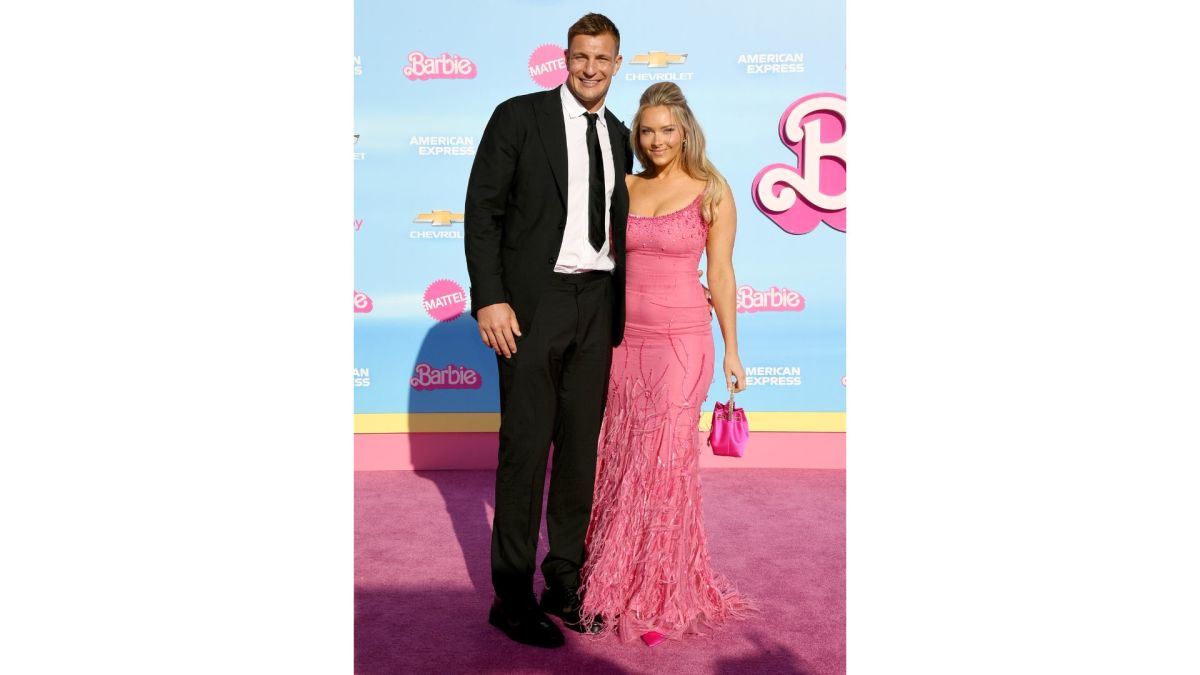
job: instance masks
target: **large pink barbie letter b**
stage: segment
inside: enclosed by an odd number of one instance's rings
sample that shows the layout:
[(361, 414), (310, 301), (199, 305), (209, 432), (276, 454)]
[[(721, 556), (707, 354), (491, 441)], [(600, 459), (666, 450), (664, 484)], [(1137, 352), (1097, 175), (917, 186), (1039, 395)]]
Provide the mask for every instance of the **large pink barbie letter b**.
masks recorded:
[(796, 165), (773, 164), (763, 168), (756, 176), (752, 184), (753, 199), (759, 210), (785, 231), (794, 234), (805, 234), (812, 231), (822, 221), (840, 232), (846, 232), (846, 181), (845, 96), (832, 93), (819, 93), (803, 97), (791, 104), (780, 118), (779, 131), (780, 139), (796, 157)]

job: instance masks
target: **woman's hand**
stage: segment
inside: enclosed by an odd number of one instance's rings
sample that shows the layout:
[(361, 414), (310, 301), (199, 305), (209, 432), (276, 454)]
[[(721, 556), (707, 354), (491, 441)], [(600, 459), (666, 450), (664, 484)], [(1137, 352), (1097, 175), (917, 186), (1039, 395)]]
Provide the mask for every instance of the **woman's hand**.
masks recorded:
[(727, 390), (733, 393), (739, 393), (747, 389), (745, 373), (740, 358), (736, 352), (732, 353), (727, 352), (724, 358), (723, 368), (725, 375)]

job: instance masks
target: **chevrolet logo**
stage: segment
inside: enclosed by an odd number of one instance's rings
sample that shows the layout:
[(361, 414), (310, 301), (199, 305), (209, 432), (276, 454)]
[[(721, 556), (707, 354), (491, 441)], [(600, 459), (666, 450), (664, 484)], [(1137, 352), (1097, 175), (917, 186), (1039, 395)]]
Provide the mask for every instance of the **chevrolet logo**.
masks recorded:
[(652, 68), (663, 68), (669, 64), (680, 64), (685, 62), (687, 57), (687, 53), (676, 54), (660, 51), (651, 51), (645, 54), (638, 54), (634, 56), (632, 63), (637, 64), (645, 64)]
[(413, 222), (416, 223), (429, 223), (438, 226), (448, 226), (454, 223), (460, 223), (464, 222), (464, 214), (452, 212), (447, 210), (437, 210), (426, 213), (419, 213)]

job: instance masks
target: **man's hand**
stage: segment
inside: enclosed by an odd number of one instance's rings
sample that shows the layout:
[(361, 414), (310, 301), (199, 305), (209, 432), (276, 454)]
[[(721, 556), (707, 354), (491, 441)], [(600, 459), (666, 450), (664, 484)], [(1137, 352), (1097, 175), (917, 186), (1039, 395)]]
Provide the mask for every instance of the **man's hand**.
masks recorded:
[(515, 336), (522, 336), (514, 311), (508, 303), (497, 303), (480, 308), (476, 314), (482, 340), (489, 347), (509, 359), (517, 350)]

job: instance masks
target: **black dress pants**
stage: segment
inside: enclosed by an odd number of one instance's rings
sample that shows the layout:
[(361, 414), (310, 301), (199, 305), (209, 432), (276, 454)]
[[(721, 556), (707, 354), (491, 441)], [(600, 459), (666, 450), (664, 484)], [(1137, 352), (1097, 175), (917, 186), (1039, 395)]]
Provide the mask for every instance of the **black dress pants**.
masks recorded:
[(524, 336), (517, 339), (517, 352), (509, 359), (499, 355), (501, 422), (491, 554), (492, 582), (498, 596), (520, 602), (531, 593), (547, 463), (551, 444), (554, 448), (547, 507), (549, 551), (541, 566), (547, 584), (577, 588), (585, 554), (584, 541), (591, 511), (597, 456), (597, 444), (604, 408), (612, 355), (613, 282), (609, 272), (587, 272), (579, 274), (557, 274), (541, 296), (531, 326), (520, 326)]

